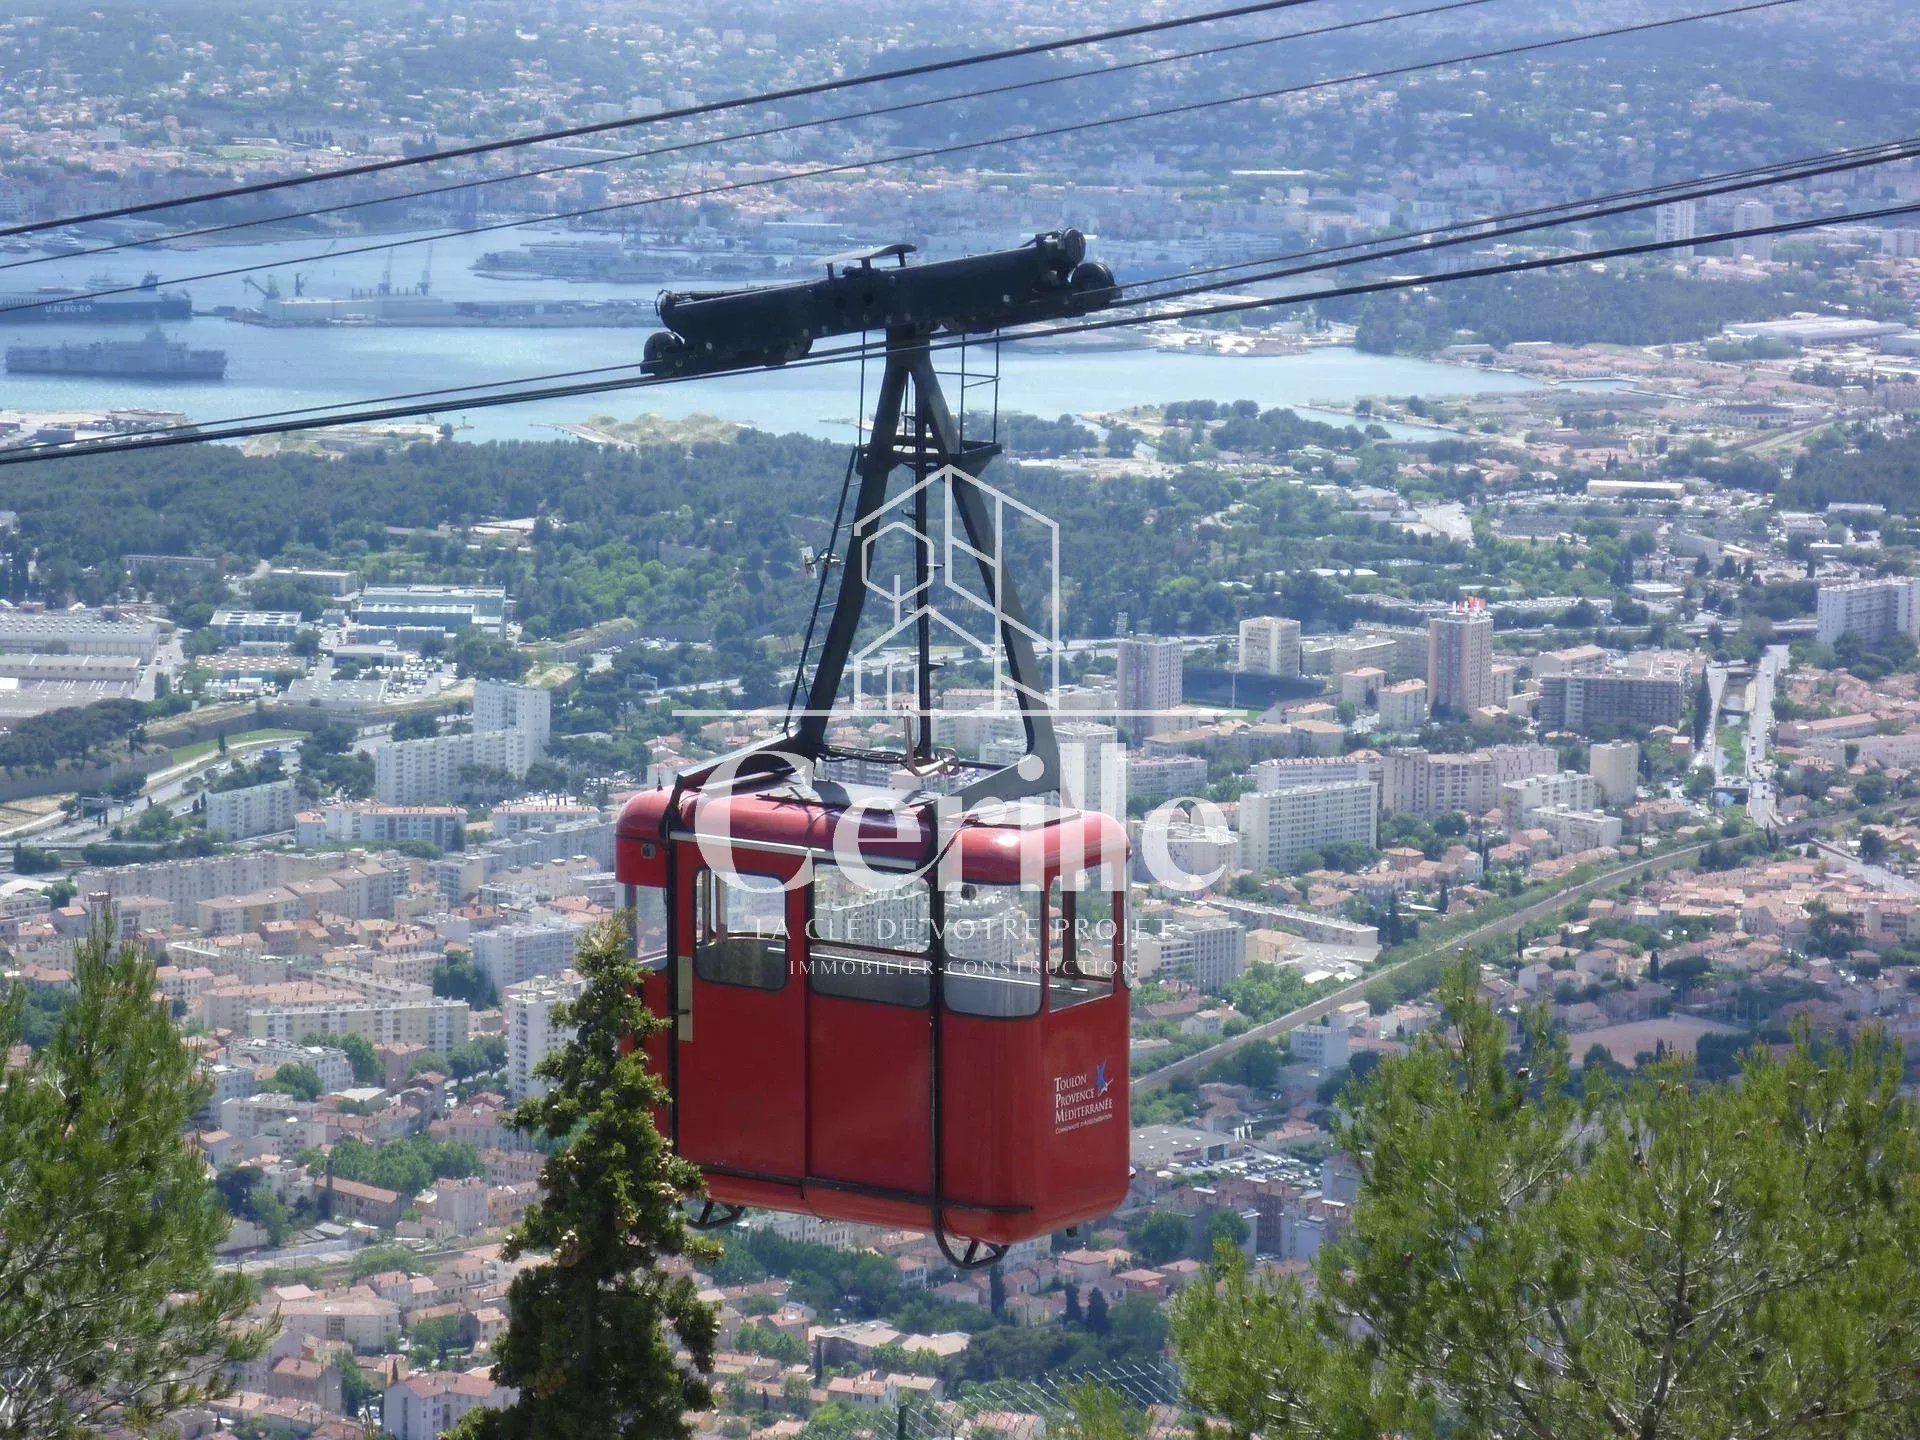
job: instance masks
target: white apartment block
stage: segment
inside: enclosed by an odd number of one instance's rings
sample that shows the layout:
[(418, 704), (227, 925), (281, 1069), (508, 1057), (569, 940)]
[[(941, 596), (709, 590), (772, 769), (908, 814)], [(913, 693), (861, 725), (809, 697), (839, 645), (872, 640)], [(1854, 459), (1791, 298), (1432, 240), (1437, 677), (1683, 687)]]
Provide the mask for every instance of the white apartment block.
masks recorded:
[(1563, 854), (1575, 854), (1590, 850), (1618, 846), (1622, 835), (1622, 821), (1618, 818), (1599, 811), (1562, 807), (1547, 807), (1533, 812), (1528, 822), (1531, 827), (1548, 830)]
[(1183, 703), (1183, 646), (1177, 638), (1126, 637), (1118, 644), (1118, 702), (1122, 724), (1133, 737), (1149, 736), (1171, 727), (1171, 718), (1166, 714)]
[(1390, 626), (1369, 623), (1356, 626), (1353, 634), (1355, 638), (1371, 642), (1391, 641), (1393, 649), (1389, 658), (1381, 664), (1393, 681), (1418, 680), (1424, 681), (1428, 668), (1430, 637), (1427, 629), (1421, 628)]
[(208, 835), (232, 841), (293, 830), (297, 795), (296, 782), (289, 778), (235, 789), (207, 793), (205, 818)]
[(166, 901), (172, 908), (175, 923), (193, 923), (198, 902), (259, 892), (323, 876), (342, 867), (344, 858), (338, 855), (304, 855), (251, 850), (228, 855), (145, 863), (127, 866), (82, 870), (73, 877), (80, 896), (103, 894), (115, 901), (138, 896)]
[(1423, 680), (1411, 679), (1383, 686), (1378, 692), (1376, 698), (1381, 727), (1389, 731), (1413, 731), (1424, 725), (1429, 714), (1427, 685)]
[(1347, 1027), (1322, 1023), (1297, 1027), (1289, 1035), (1291, 1058), (1324, 1073), (1346, 1067), (1350, 1058), (1350, 1034)]
[(268, 1006), (246, 1012), (246, 1032), (252, 1038), (292, 1042), (310, 1034), (335, 1035), (359, 1034), (375, 1045), (421, 1045), (431, 1053), (444, 1054), (466, 1042), (469, 1032), (470, 1008), (466, 1002), (437, 999), (392, 1003), (362, 1001), (325, 1003), (309, 1007)]
[(1920, 578), (1889, 577), (1880, 579), (1821, 585), (1817, 592), (1816, 641), (1830, 645), (1850, 634), (1869, 644), (1896, 634), (1920, 635)]
[(1301, 675), (1301, 627), (1297, 621), (1278, 617), (1255, 617), (1243, 620), (1239, 624), (1238, 668), (1243, 672), (1292, 677)]
[(1439, 754), (1410, 749), (1390, 749), (1383, 758), (1381, 807), (1387, 812), (1429, 816), (1460, 812), (1478, 816), (1498, 807), (1501, 785), (1509, 781), (1556, 773), (1559, 763), (1557, 752), (1550, 747), (1530, 744), (1501, 746), (1459, 754)]
[(384, 1428), (398, 1440), (434, 1440), (456, 1426), (471, 1411), (478, 1408), (505, 1409), (517, 1400), (518, 1391), (495, 1383), (481, 1369), (470, 1372), (446, 1371), (421, 1371), (393, 1384), (385, 1392), (382, 1411)]
[(1468, 601), (1429, 621), (1429, 655), (1427, 681), (1431, 709), (1465, 715), (1494, 703), (1492, 668), (1493, 617), (1482, 602)]
[(1592, 775), (1575, 771), (1557, 771), (1551, 774), (1537, 775), (1503, 783), (1500, 788), (1500, 806), (1512, 825), (1528, 824), (1536, 811), (1548, 808), (1590, 811), (1599, 804), (1599, 785)]
[(472, 733), (432, 736), (383, 744), (375, 753), (375, 789), (377, 797), (388, 805), (426, 805), (459, 798), (468, 788), (464, 773), (475, 770), (503, 772), (519, 780), (544, 753), (550, 736), (551, 695), (545, 689), (490, 680), (476, 682)]
[(1061, 721), (1054, 726), (1060, 754), (1062, 804), (1066, 807), (1104, 813), (1124, 823), (1127, 812), (1128, 788), (1128, 755), (1114, 726), (1083, 720)]
[(387, 845), (404, 842), (428, 843), (444, 849), (458, 849), (463, 842), (467, 812), (459, 806), (402, 806), (346, 801), (295, 815), (296, 843), (307, 846), (335, 843)]
[(571, 966), (577, 951), (581, 933), (575, 926), (556, 923), (509, 925), (475, 933), (471, 941), (475, 967), (504, 995), (507, 988), (537, 976), (556, 976)]
[(325, 1092), (329, 1093), (350, 1087), (352, 1083), (351, 1063), (345, 1051), (329, 1047), (309, 1046), (272, 1040), (238, 1041), (229, 1047), (229, 1058), (236, 1065), (255, 1067), (307, 1066), (315, 1071)]
[(509, 837), (531, 830), (550, 830), (565, 825), (598, 819), (600, 812), (592, 805), (550, 800), (534, 800), (509, 803), (493, 807), (488, 816), (495, 838)]
[(1208, 785), (1208, 766), (1204, 757), (1197, 755), (1131, 755), (1128, 761), (1126, 776), (1130, 798), (1146, 801), (1154, 801), (1201, 794)]
[(1365, 781), (1378, 782), (1382, 775), (1382, 758), (1370, 752), (1339, 757), (1291, 757), (1266, 760), (1253, 765), (1250, 772), (1257, 792), (1268, 793), (1304, 785)]
[(1639, 745), (1631, 739), (1593, 744), (1589, 751), (1589, 772), (1599, 789), (1602, 803), (1609, 806), (1630, 805), (1637, 793), (1639, 778)]
[(1257, 873), (1291, 868), (1302, 854), (1336, 843), (1355, 842), (1374, 849), (1378, 841), (1379, 788), (1370, 780), (1349, 780), (1246, 793), (1239, 803), (1242, 866)]
[(1165, 921), (1157, 934), (1140, 931), (1135, 942), (1140, 978), (1162, 977), (1183, 979), (1208, 992), (1218, 992), (1245, 972), (1246, 934), (1244, 927), (1226, 918), (1196, 917)]
[[(1162, 827), (1167, 860), (1194, 883), (1214, 875), (1222, 882), (1230, 877), (1240, 863), (1240, 845), (1237, 833), (1229, 826), (1208, 826), (1186, 821), (1172, 821)], [(1174, 879), (1179, 877), (1156, 877), (1153, 872), (1154, 857), (1149, 855), (1141, 837), (1145, 822), (1134, 822), (1132, 852), (1135, 878), (1149, 884), (1158, 879)]]
[(540, 749), (543, 753), (551, 735), (551, 692), (543, 687), (522, 685), (489, 679), (476, 681), (472, 719), (475, 732), (526, 730), (537, 735)]
[[(1682, 200), (1659, 206), (1655, 213), (1656, 241), (1665, 244), (1693, 239), (1697, 232), (1697, 203), (1692, 200)], [(1670, 252), (1680, 258), (1691, 258), (1694, 250), (1690, 245)]]
[(542, 754), (542, 746), (536, 732), (519, 730), (435, 736), (392, 742), (381, 746), (375, 754), (375, 793), (385, 804), (405, 806), (442, 802), (464, 794), (469, 782), (464, 776), (471, 770), (501, 771), (519, 779)]
[(508, 1046), (508, 1097), (515, 1102), (548, 1092), (549, 1082), (533, 1073), (551, 1052), (571, 1042), (574, 1029), (553, 1024), (554, 1007), (578, 998), (584, 988), (584, 980), (570, 969), (557, 975), (530, 980), (507, 987), (502, 995)]
[(1397, 646), (1392, 639), (1375, 637), (1363, 634), (1355, 634), (1335, 639), (1329, 661), (1331, 673), (1337, 677), (1356, 670), (1376, 669), (1386, 676), (1394, 662)]

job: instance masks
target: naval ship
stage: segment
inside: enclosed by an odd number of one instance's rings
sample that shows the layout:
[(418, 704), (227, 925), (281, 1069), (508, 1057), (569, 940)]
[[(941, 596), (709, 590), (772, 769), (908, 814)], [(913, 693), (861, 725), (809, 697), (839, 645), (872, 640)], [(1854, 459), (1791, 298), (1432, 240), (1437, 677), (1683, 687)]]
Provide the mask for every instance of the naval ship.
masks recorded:
[[(191, 319), (193, 311), (189, 292), (160, 289), (158, 276), (150, 271), (138, 286), (113, 294), (95, 295), (86, 290), (57, 287), (18, 292), (0, 292), (0, 326), (34, 323), (77, 322), (126, 322), (152, 324), (162, 321)], [(100, 276), (95, 288), (110, 288), (111, 280)]]
[(224, 378), (228, 355), (223, 349), (192, 349), (184, 342), (170, 341), (157, 327), (139, 341), (100, 341), (84, 344), (10, 346), (4, 354), (7, 373), (77, 375), (114, 378), (217, 381)]

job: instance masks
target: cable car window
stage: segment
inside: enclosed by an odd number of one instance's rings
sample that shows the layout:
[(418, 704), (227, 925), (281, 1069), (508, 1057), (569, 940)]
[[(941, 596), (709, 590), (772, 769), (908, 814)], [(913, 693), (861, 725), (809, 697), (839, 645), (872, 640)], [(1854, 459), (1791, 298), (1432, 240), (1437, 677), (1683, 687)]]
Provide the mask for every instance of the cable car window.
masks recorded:
[(1044, 890), (967, 883), (946, 893), (944, 1003), (959, 1014), (1004, 1018), (1028, 1017), (1040, 1013), (1047, 920)]
[(810, 984), (816, 994), (912, 1007), (926, 1006), (930, 1000), (930, 918), (927, 886), (919, 879), (877, 890), (854, 882), (838, 866), (816, 865), (807, 957)]
[(751, 889), (704, 869), (696, 878), (696, 940), (694, 952), (695, 973), (701, 981), (773, 991), (784, 988), (789, 973), (784, 891)]
[(1049, 1009), (1057, 1011), (1112, 995), (1118, 956), (1114, 896), (1098, 888), (1061, 891), (1056, 884), (1052, 918), (1052, 943), (1049, 948)]
[(623, 904), (630, 913), (632, 955), (643, 961), (663, 960), (667, 950), (668, 940), (664, 890), (630, 885), (624, 888)]

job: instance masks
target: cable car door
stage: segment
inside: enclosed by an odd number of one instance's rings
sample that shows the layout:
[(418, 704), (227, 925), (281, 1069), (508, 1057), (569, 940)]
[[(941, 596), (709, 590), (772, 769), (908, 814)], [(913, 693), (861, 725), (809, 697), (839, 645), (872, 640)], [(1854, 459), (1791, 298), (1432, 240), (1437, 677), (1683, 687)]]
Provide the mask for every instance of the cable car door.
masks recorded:
[(791, 958), (788, 938), (804, 924), (803, 897), (779, 888), (779, 876), (721, 873), (695, 863), (682, 878), (679, 1002), (676, 1009), (680, 1150), (686, 1158), (711, 1172), (714, 1197), (738, 1203), (791, 1204), (797, 1196), (769, 1194), (763, 1186), (797, 1186), (805, 1168), (805, 987)]

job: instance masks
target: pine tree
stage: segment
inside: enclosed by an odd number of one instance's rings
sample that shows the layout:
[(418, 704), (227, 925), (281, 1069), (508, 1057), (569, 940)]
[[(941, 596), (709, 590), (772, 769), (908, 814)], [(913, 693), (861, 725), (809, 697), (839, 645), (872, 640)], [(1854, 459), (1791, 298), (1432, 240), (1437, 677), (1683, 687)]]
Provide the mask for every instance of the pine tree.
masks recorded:
[[(216, 1272), (213, 1253), (231, 1224), (205, 1163), (181, 1138), (208, 1097), (207, 1087), (164, 1006), (154, 1001), (154, 967), (133, 947), (116, 948), (104, 925), (76, 947), (75, 994), (45, 1047), (20, 1065), (0, 1067), (0, 1440), (91, 1435), (113, 1420), (142, 1431), (175, 1410), (230, 1392), (230, 1370), (262, 1353), (270, 1334), (246, 1322), (254, 1292), (246, 1277)], [(0, 1013), (0, 1056), (21, 1039), (21, 994)]]
[(1447, 1031), (1430, 1033), (1349, 1090), (1337, 1142), (1361, 1167), (1348, 1235), (1319, 1253), (1314, 1294), (1291, 1278), (1255, 1279), (1241, 1256), (1222, 1246), (1213, 1282), (1185, 1288), (1172, 1327), (1191, 1403), (1237, 1437), (1313, 1440), (1393, 1434), (1416, 1440), (1469, 1435), (1555, 1440), (1708, 1440), (1764, 1435), (1777, 1440), (1879, 1440), (1920, 1433), (1920, 1266), (1920, 1115), (1903, 1095), (1900, 1047), (1869, 1032), (1843, 1050), (1814, 1043), (1803, 1028), (1784, 1059), (1761, 1047), (1746, 1055), (1737, 1084), (1698, 1085), (1684, 1060), (1643, 1067), (1625, 1080), (1571, 1087), (1566, 1043), (1541, 1012), (1529, 1018), (1526, 1070), (1510, 1065), (1505, 1021), (1477, 993), (1477, 966), (1470, 956), (1446, 977)]
[(516, 1109), (514, 1124), (556, 1145), (543, 1168), (544, 1199), (530, 1210), (507, 1244), (509, 1258), (545, 1252), (546, 1258), (519, 1273), (508, 1292), (509, 1326), (495, 1346), (494, 1380), (520, 1392), (508, 1409), (473, 1411), (454, 1433), (463, 1440), (685, 1440), (692, 1432), (686, 1414), (712, 1408), (713, 1394), (703, 1375), (712, 1370), (717, 1332), (716, 1308), (700, 1300), (693, 1277), (661, 1268), (666, 1258), (717, 1259), (717, 1247), (690, 1232), (680, 1203), (701, 1190), (698, 1170), (673, 1154), (651, 1120), (667, 1093), (647, 1065), (642, 1042), (663, 1024), (640, 999), (642, 975), (623, 920), (600, 924), (584, 938), (574, 965), (586, 983), (581, 997), (556, 1012), (555, 1023), (574, 1027), (575, 1039), (539, 1067), (553, 1088)]
[(1065, 1288), (1065, 1307), (1063, 1317), (1064, 1324), (1073, 1325), (1082, 1323), (1083, 1315), (1079, 1292), (1077, 1285), (1070, 1283)]
[(1007, 1296), (1005, 1279), (1000, 1267), (996, 1265), (989, 1271), (989, 1285), (990, 1313), (997, 1317), (1002, 1314)]
[(1096, 1288), (1092, 1291), (1086, 1306), (1086, 1327), (1092, 1333), (1099, 1336), (1105, 1336), (1110, 1330), (1108, 1307), (1104, 1292)]

